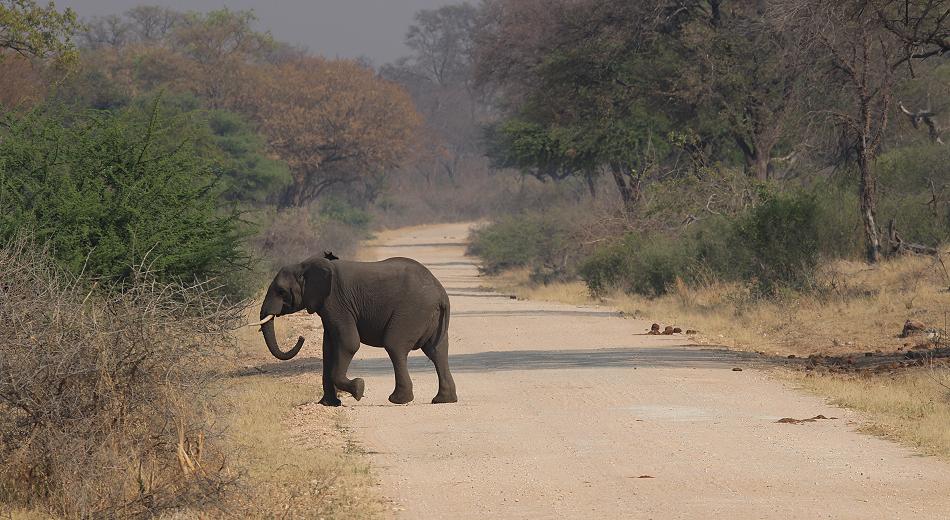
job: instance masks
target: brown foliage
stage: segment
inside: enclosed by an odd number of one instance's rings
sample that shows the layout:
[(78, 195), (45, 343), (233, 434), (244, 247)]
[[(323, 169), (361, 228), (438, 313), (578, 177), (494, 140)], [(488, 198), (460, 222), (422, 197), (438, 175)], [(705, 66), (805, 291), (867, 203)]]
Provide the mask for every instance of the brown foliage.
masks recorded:
[(41, 65), (34, 63), (29, 59), (18, 55), (10, 55), (4, 56), (0, 52), (0, 111), (18, 107), (28, 107), (42, 100), (46, 90)]
[(239, 104), (255, 115), (273, 151), (291, 167), (293, 183), (282, 201), (285, 206), (298, 206), (315, 199), (329, 187), (357, 182), (381, 171), (398, 167), (414, 144), (420, 124), (420, 119), (409, 97), (400, 86), (377, 77), (373, 72), (354, 61), (344, 60), (329, 60), (319, 57), (305, 57), (277, 65), (257, 67)]
[(240, 310), (217, 301), (208, 285), (161, 285), (151, 281), (147, 272), (121, 291), (106, 292), (82, 279), (73, 279), (55, 267), (46, 252), (21, 239), (0, 253), (0, 351), (0, 499), (70, 517), (146, 517), (163, 510), (204, 503), (217, 497), (229, 480), (222, 455), (215, 449), (215, 437), (209, 421), (207, 391), (222, 353), (231, 347), (227, 331), (237, 323)]
[(265, 264), (265, 272), (267, 277), (273, 276), (273, 271), (289, 263), (299, 261), (328, 250), (341, 257), (351, 259), (363, 232), (351, 226), (320, 216), (315, 205), (291, 208), (260, 215), (259, 220), (263, 223), (261, 231), (252, 241), (252, 245)]

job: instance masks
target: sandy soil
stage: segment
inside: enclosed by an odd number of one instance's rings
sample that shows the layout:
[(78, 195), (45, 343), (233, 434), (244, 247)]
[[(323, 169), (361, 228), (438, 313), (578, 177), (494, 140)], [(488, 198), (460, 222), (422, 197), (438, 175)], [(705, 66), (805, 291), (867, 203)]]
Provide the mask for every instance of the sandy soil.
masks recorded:
[[(420, 352), (409, 355), (416, 402), (401, 407), (386, 401), (393, 386), (392, 368), (383, 350), (363, 346), (350, 369), (350, 377), (364, 377), (367, 395), (361, 402), (342, 396), (353, 437), (366, 451), (381, 480), (381, 492), (392, 501), (394, 514), (402, 518), (856, 518), (950, 518), (950, 464), (918, 455), (898, 445), (856, 432), (861, 417), (803, 394), (772, 378), (742, 355), (689, 346), (688, 337), (643, 336), (651, 323), (623, 317), (602, 307), (580, 307), (544, 302), (513, 300), (482, 288), (473, 259), (463, 256), (468, 224), (452, 224), (415, 228), (382, 234), (369, 257), (409, 256), (426, 264), (444, 282), (452, 301), (450, 358), (461, 402), (453, 405), (429, 405), (437, 387), (434, 369)], [(273, 374), (313, 379), (314, 399), (320, 399), (320, 365), (319, 356), (318, 318), (295, 317), (287, 320), (287, 332), (314, 335), (297, 360), (273, 366)], [(777, 423), (778, 418), (808, 418), (820, 414), (834, 419), (797, 424)]]

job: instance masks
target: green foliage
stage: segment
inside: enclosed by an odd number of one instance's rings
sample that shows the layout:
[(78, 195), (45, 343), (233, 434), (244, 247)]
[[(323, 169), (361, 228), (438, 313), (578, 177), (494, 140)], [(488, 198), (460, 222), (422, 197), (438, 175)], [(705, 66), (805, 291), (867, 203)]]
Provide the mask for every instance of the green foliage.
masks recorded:
[(774, 196), (736, 218), (717, 218), (704, 221), (679, 236), (664, 234), (628, 234), (621, 240), (598, 249), (579, 267), (579, 273), (593, 292), (600, 293), (616, 288), (643, 295), (655, 296), (665, 293), (678, 277), (691, 284), (711, 278), (752, 283), (762, 294), (772, 294), (787, 288), (799, 290), (808, 288), (818, 261), (817, 220), (817, 204), (809, 193)]
[(863, 258), (865, 253), (863, 235), (863, 225), (860, 218), (858, 190), (846, 183), (825, 181), (816, 184), (810, 191), (816, 203), (816, 238), (820, 255), (826, 259), (849, 258)]
[(115, 113), (87, 111), (64, 114), (47, 108), (19, 118), (7, 116), (0, 128), (0, 208), (0, 240), (9, 240), (18, 230), (31, 230), (39, 241), (49, 241), (58, 262), (70, 272), (122, 283), (133, 275), (133, 266), (146, 264), (161, 281), (227, 276), (244, 262), (237, 213), (220, 207), (221, 188), (215, 183), (214, 166), (177, 121), (158, 117), (157, 110), (146, 112), (130, 109)]
[(658, 235), (646, 236), (631, 233), (616, 243), (597, 249), (579, 268), (579, 273), (593, 293), (603, 293), (615, 288), (620, 288), (626, 291), (651, 296), (663, 295), (668, 287), (672, 286), (676, 279), (689, 276), (696, 265), (695, 257), (690, 250), (690, 244)]
[(937, 143), (926, 142), (902, 147), (897, 147), (881, 154), (878, 158), (875, 168), (884, 194), (918, 193), (929, 192), (931, 180), (940, 185), (947, 177), (947, 166), (950, 162), (950, 147)]
[(369, 213), (350, 204), (346, 200), (336, 197), (328, 197), (319, 204), (319, 210), (320, 216), (326, 219), (341, 223), (362, 231), (367, 232), (372, 221), (372, 217)]
[(558, 179), (592, 166), (590, 158), (579, 156), (577, 152), (559, 129), (549, 129), (539, 124), (515, 117), (504, 121), (488, 129), (486, 140), (488, 147), (487, 152), (495, 168), (512, 168), (531, 173), (541, 179), (547, 177)]
[(217, 164), (217, 172), (221, 175), (223, 196), (229, 200), (259, 203), (266, 202), (290, 182), (290, 172), (284, 163), (270, 158), (266, 154), (266, 144), (262, 138), (241, 115), (223, 110), (212, 110), (207, 114), (208, 144)]
[[(261, 204), (272, 198), (290, 182), (290, 174), (285, 164), (267, 156), (266, 143), (247, 120), (239, 114), (224, 110), (206, 109), (202, 100), (190, 94), (161, 95), (158, 99), (158, 111), (163, 120), (174, 120), (179, 132), (161, 138), (170, 146), (174, 146), (176, 138), (183, 134), (191, 136), (197, 153), (208, 160), (216, 177), (220, 196), (224, 200), (249, 204)], [(148, 117), (148, 112), (154, 107), (156, 98), (149, 96), (134, 99), (129, 108), (143, 118)]]
[(73, 62), (78, 55), (71, 40), (74, 32), (80, 27), (75, 12), (68, 8), (62, 12), (57, 11), (52, 2), (45, 6), (41, 6), (34, 0), (0, 0), (0, 61), (4, 60), (2, 51), (9, 50), (20, 54), (42, 58), (55, 58), (63, 62)]
[(569, 219), (556, 217), (552, 214), (538, 212), (507, 216), (472, 232), (468, 254), (480, 256), (483, 272), (494, 274), (514, 267), (531, 267), (538, 275), (544, 267), (556, 270), (566, 265), (571, 247), (570, 233), (572, 228)]
[[(818, 259), (817, 224), (817, 206), (812, 196), (805, 194), (775, 196), (737, 220), (734, 229), (736, 255), (722, 260), (734, 267), (736, 278), (757, 280), (759, 287), (770, 294), (780, 287), (805, 289), (811, 281)], [(729, 273), (728, 268), (720, 264), (722, 272)]]
[(947, 166), (950, 162), (950, 146), (926, 142), (893, 149), (880, 155), (876, 165), (880, 186), (879, 220), (883, 226), (893, 218), (902, 238), (910, 242), (936, 246), (950, 239), (950, 207), (948, 203)]

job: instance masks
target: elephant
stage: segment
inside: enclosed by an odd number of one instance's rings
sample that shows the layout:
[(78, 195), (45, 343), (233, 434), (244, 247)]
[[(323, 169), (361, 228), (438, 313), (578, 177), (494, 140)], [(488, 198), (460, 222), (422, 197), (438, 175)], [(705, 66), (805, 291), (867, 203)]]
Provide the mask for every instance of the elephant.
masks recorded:
[(412, 259), (398, 257), (376, 262), (361, 262), (329, 259), (330, 253), (282, 267), (272, 281), (262, 303), (259, 323), (266, 345), (273, 356), (281, 360), (289, 360), (299, 352), (304, 342), (302, 335), (291, 350), (284, 352), (277, 343), (274, 328), (275, 318), (305, 309), (320, 316), (324, 327), (323, 352), (323, 396), (319, 403), (326, 406), (340, 406), (337, 389), (350, 393), (357, 401), (363, 397), (365, 384), (361, 378), (348, 379), (347, 370), (361, 343), (375, 347), (385, 348), (392, 362), (395, 374), (395, 389), (389, 397), (391, 403), (404, 404), (413, 400), (412, 382), (406, 365), (409, 351), (419, 349), (433, 362), (437, 372), (439, 389), (431, 403), (457, 403), (456, 387), (448, 365), (448, 331), (450, 312), (449, 298), (443, 286), (426, 267)]

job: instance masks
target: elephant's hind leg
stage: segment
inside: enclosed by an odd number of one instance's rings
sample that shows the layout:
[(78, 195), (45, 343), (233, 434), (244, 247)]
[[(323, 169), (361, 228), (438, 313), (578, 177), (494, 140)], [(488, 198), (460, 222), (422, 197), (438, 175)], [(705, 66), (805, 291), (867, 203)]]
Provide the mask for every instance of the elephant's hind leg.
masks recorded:
[(448, 359), (448, 340), (444, 336), (436, 347), (424, 347), (422, 350), (435, 366), (438, 377), (439, 387), (438, 393), (432, 400), (433, 404), (457, 402), (456, 387), (449, 368)]

